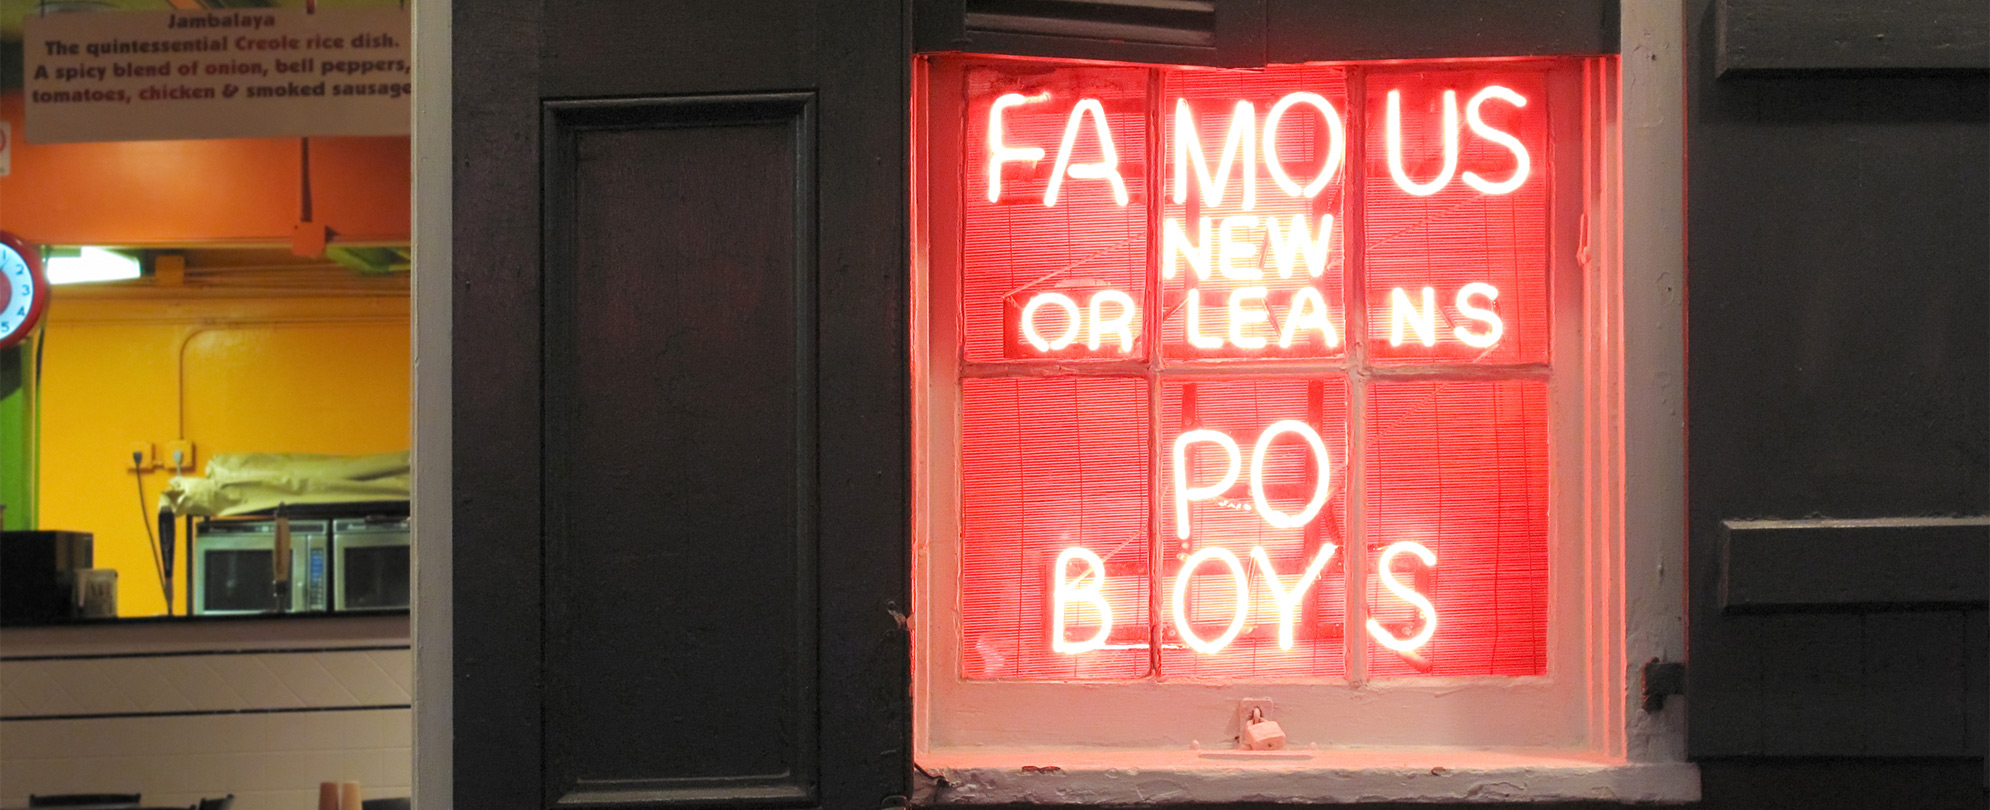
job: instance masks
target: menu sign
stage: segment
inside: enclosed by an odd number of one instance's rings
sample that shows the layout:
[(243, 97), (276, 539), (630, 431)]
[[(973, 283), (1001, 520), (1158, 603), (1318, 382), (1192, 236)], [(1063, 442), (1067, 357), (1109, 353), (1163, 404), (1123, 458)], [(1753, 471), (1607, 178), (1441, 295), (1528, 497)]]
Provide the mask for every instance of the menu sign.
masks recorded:
[(409, 15), (403, 8), (303, 10), (299, 8), (32, 15), (25, 20), (25, 135), (30, 143), (331, 135), (406, 135), (409, 131), (412, 86)]

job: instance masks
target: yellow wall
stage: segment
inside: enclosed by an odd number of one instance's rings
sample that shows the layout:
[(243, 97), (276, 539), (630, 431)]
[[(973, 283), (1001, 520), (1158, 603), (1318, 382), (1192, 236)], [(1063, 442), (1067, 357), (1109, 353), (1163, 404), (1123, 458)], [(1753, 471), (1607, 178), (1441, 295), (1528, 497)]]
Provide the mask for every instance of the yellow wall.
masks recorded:
[[(42, 370), (40, 528), (93, 532), (97, 566), (118, 569), (120, 615), (158, 615), (165, 609), (145, 526), (155, 521), (157, 496), (172, 474), (171, 468), (145, 473), (143, 508), (128, 460), (132, 442), (151, 442), (166, 464), (165, 445), (181, 437), (194, 442), (199, 466), (213, 453), (274, 452), (358, 454), (403, 451), (409, 447), (410, 403), (409, 307), (406, 298), (210, 299), (95, 299), (56, 295), (48, 314)], [(181, 537), (175, 576), (175, 613), (185, 612), (185, 537)]]

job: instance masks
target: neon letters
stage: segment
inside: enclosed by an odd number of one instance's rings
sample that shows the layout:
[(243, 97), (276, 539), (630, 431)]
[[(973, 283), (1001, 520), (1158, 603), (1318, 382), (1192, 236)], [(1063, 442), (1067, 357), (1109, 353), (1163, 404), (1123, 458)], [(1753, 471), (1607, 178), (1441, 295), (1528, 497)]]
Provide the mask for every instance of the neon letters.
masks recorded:
[[(1189, 199), (1192, 178), (1204, 206), (1224, 205), (1234, 171), (1244, 212), (1257, 208), (1257, 163), (1286, 197), (1311, 199), (1319, 195), (1343, 166), (1348, 136), (1341, 114), (1326, 97), (1304, 91), (1285, 95), (1268, 109), (1260, 134), (1255, 104), (1242, 100), (1235, 103), (1221, 146), (1213, 152), (1204, 148), (1188, 98), (1176, 98), (1172, 118), (1172, 200), (1179, 205)], [(1427, 180), (1412, 179), (1404, 132), (1403, 96), (1400, 90), (1388, 90), (1384, 120), (1386, 162), (1395, 185), (1410, 196), (1429, 196), (1443, 190), (1455, 176), (1483, 195), (1508, 195), (1529, 178), (1532, 157), (1517, 137), (1484, 121), (1483, 108), (1490, 101), (1523, 109), (1529, 101), (1519, 93), (1497, 84), (1477, 90), (1463, 107), (1464, 126), (1475, 137), (1498, 145), (1511, 154), (1514, 168), (1505, 179), (1491, 180), (1469, 170), (1457, 175), (1461, 145), (1458, 91), (1443, 90), (1439, 127), (1441, 168)], [(1131, 202), (1123, 176), (1118, 170), (1118, 148), (1101, 101), (1084, 97), (1071, 102), (1042, 203), (1054, 208), (1066, 179), (1107, 181), (1118, 206)], [(1010, 109), (1053, 100), (1048, 92), (1027, 96), (1013, 92), (996, 97), (987, 111), (987, 151), (988, 201), (1002, 200), (1001, 174), (1004, 163), (1037, 163), (1047, 156), (1042, 146), (1008, 144), (1004, 117)], [(1326, 128), (1325, 162), (1320, 172), (1301, 185), (1285, 166), (1277, 151), (1282, 123), (1301, 106), (1319, 114)], [(1073, 163), (1080, 131), (1089, 127), (1103, 157), (1096, 163)]]
[[(1242, 447), (1227, 432), (1210, 429), (1185, 430), (1174, 439), (1170, 460), (1173, 507), (1177, 539), (1192, 539), (1191, 503), (1222, 498), (1246, 478), (1252, 509), (1269, 527), (1299, 529), (1317, 519), (1331, 492), (1331, 460), (1324, 440), (1312, 426), (1300, 420), (1279, 420), (1266, 427), (1255, 440), (1246, 466)], [(1202, 654), (1221, 653), (1244, 631), (1254, 607), (1253, 589), (1246, 565), (1232, 550), (1215, 545), (1199, 548), (1183, 559), (1169, 590), (1169, 610), (1175, 632), (1186, 646)], [(1051, 570), (1052, 650), (1073, 655), (1103, 648), (1112, 631), (1115, 616), (1104, 594), (1106, 564), (1094, 551), (1074, 545), (1061, 551)], [(1248, 552), (1271, 599), (1280, 650), (1292, 650), (1304, 595), (1315, 586), (1338, 548), (1323, 542), (1290, 587), (1261, 544)], [(1399, 554), (1410, 552), (1430, 568), (1438, 564), (1434, 553), (1417, 542), (1403, 541), (1388, 546), (1376, 565), (1381, 584), (1391, 595), (1418, 608), (1422, 627), (1409, 639), (1400, 639), (1371, 618), (1366, 629), (1379, 644), (1402, 653), (1425, 646), (1437, 629), (1437, 612), (1427, 597), (1397, 579), (1391, 565)], [(1276, 438), (1287, 435), (1297, 436), (1309, 451), (1315, 480), (1307, 502), (1290, 514), (1269, 503), (1264, 466)], [(1223, 631), (1208, 639), (1200, 635), (1191, 616), (1197, 573), (1214, 566), (1225, 572), (1234, 601)], [(1190, 454), (1200, 444), (1220, 450), (1220, 472), (1196, 482)], [(1079, 642), (1067, 638), (1073, 606), (1083, 606), (1097, 622), (1092, 636)], [(1079, 573), (1071, 574), (1072, 562), (1084, 563)]]
[[(1161, 217), (1157, 265), (1160, 279), (1183, 284), (1161, 303), (1164, 318), (1184, 318), (1174, 351), (1227, 356), (1339, 350), (1344, 322), (1318, 285), (1305, 282), (1326, 277), (1341, 224), (1333, 214), (1256, 213), (1266, 198), (1314, 199), (1343, 171), (1350, 138), (1342, 111), (1318, 92), (1287, 93), (1263, 109), (1253, 100), (1237, 100), (1225, 110), (1193, 107), (1187, 98), (1173, 99), (1164, 156), (1169, 199), (1189, 213)], [(1473, 90), (1463, 102), (1457, 88), (1407, 98), (1400, 88), (1385, 92), (1383, 161), (1396, 190), (1413, 197), (1431, 197), (1454, 187), (1454, 179), (1480, 196), (1511, 195), (1529, 181), (1533, 156), (1517, 136), (1485, 120), (1488, 108), (1525, 109), (1529, 99), (1509, 88), (1494, 83)], [(1005, 201), (1004, 167), (1050, 163), (1039, 202), (1055, 209), (1077, 184), (1099, 183), (1117, 207), (1132, 201), (1119, 155), (1139, 153), (1142, 143), (1118, 144), (1103, 102), (1095, 98), (1056, 98), (1047, 91), (1031, 95), (1003, 93), (987, 105), (985, 171), (988, 203)], [(1143, 303), (1124, 290), (1100, 290), (1081, 302), (1062, 291), (1024, 291), (1015, 312), (1018, 341), (1039, 355), (1129, 357), (1136, 352), (1134, 335), (1148, 331)], [(1448, 343), (1479, 351), (1495, 348), (1505, 334), (1496, 287), (1476, 280), (1453, 289), (1399, 288), (1369, 296), (1389, 347), (1434, 347)], [(1278, 151), (1281, 134), (1317, 117), (1317, 170), (1288, 167)], [(1061, 115), (1063, 126), (1056, 144), (1018, 142), (1008, 121), (1018, 114)], [(1510, 169), (1481, 172), (1460, 165), (1468, 137), (1498, 147)], [(1220, 142), (1206, 142), (1197, 120), (1220, 121)], [(1410, 104), (1435, 109), (1417, 118), (1403, 109)], [(1096, 160), (1079, 159), (1080, 146), (1096, 147)], [(1047, 327), (1038, 319), (1062, 314), (1063, 325)]]
[(1009, 93), (995, 99), (990, 108), (987, 140), (989, 152), (988, 173), (988, 199), (990, 203), (998, 202), (1001, 196), (1001, 179), (1002, 165), (1007, 162), (1040, 161), (1044, 156), (1044, 149), (1037, 147), (1010, 147), (1004, 144), (1003, 111), (1022, 104), (1047, 100), (1048, 94), (1026, 97), (1020, 94)]
[[(1435, 209), (1478, 197), (1513, 195), (1535, 181), (1533, 154), (1511, 123), (1530, 99), (1503, 85), (1377, 89), (1379, 105), (1367, 118), (1382, 136), (1371, 143), (1329, 96), (1307, 91), (1218, 101), (1167, 98), (1153, 122), (1161, 139), (1125, 138), (1101, 98), (1006, 92), (985, 104), (985, 162), (969, 170), (986, 178), (986, 203), (1039, 208), (1094, 206), (1115, 221), (1138, 195), (1153, 218), (1144, 245), (1148, 290), (1116, 289), (1109, 282), (1052, 273), (1005, 294), (1005, 354), (1057, 358), (1133, 358), (1145, 352), (1140, 338), (1164, 340), (1164, 358), (1327, 356), (1365, 334), (1365, 350), (1399, 356), (1428, 350), (1484, 354), (1502, 345), (1516, 299), (1532, 293), (1450, 272), (1430, 274), (1447, 282), (1347, 292), (1370, 311), (1346, 312), (1338, 275), (1350, 216), (1377, 208), (1340, 208), (1349, 193)], [(1167, 503), (1157, 505), (1180, 545), (1168, 582), (1154, 581), (1161, 621), (1180, 645), (1201, 655), (1219, 655), (1247, 634), (1275, 632), (1279, 650), (1294, 650), (1309, 594), (1350, 584), (1326, 573), (1338, 555), (1361, 554), (1375, 599), (1414, 621), (1366, 621), (1362, 630), (1380, 647), (1409, 655), (1429, 646), (1442, 624), (1429, 590), (1408, 574), (1435, 571), (1439, 557), (1412, 539), (1346, 548), (1312, 534), (1302, 567), (1296, 554), (1276, 561), (1266, 544), (1212, 542), (1196, 533), (1212, 506), (1253, 515), (1263, 531), (1304, 529), (1323, 519), (1334, 491), (1329, 442), (1307, 421), (1284, 419), (1266, 422), (1254, 437), (1204, 427), (1181, 431), (1156, 459)], [(1056, 555), (1047, 577), (1050, 649), (1071, 656), (1129, 646), (1110, 642), (1117, 622), (1148, 621), (1145, 591), (1114, 577), (1100, 551), (1072, 544)], [(1347, 190), (1350, 144), (1365, 144), (1376, 182)], [(1294, 487), (1289, 479), (1294, 452), (1305, 459), (1306, 483)], [(1375, 214), (1357, 238), (1378, 240)], [(1123, 600), (1142, 593), (1137, 620)], [(1288, 471), (1276, 487), (1269, 482), (1275, 468)]]
[[(1086, 652), (1104, 647), (1113, 625), (1113, 615), (1109, 604), (1103, 595), (1106, 571), (1104, 562), (1096, 553), (1081, 547), (1070, 547), (1061, 552), (1056, 561), (1054, 573), (1052, 646), (1055, 652), (1070, 654)], [(1099, 618), (1098, 628), (1094, 636), (1083, 642), (1071, 642), (1066, 639), (1065, 627), (1068, 604), (1074, 601), (1089, 605)], [(1076, 581), (1066, 577), (1069, 563), (1074, 560), (1085, 562), (1087, 569)]]
[(1415, 606), (1422, 619), (1422, 625), (1418, 632), (1408, 639), (1398, 639), (1373, 618), (1367, 620), (1366, 629), (1377, 642), (1400, 653), (1412, 651), (1426, 644), (1437, 629), (1437, 613), (1428, 598), (1398, 580), (1391, 564), (1398, 555), (1407, 551), (1417, 557), (1425, 566), (1434, 567), (1437, 561), (1434, 553), (1422, 545), (1411, 541), (1399, 541), (1388, 546), (1380, 556), (1377, 567), (1383, 587), (1394, 596)]

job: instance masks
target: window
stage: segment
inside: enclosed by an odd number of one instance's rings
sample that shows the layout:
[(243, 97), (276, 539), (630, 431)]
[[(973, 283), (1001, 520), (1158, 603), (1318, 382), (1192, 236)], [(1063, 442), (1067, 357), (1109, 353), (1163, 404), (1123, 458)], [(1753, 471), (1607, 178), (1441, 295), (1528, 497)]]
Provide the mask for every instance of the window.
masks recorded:
[[(1030, 800), (1032, 787), (995, 777), (1027, 764), (1109, 777), (1125, 767), (1173, 772), (1206, 787), (1224, 781), (1211, 766), (1365, 770), (1404, 763), (1491, 768), (1556, 761), (1581, 770), (1623, 755), (1622, 586), (1609, 573), (1623, 558), (1612, 427), (1615, 191), (1615, 57), (1282, 65), (1244, 71), (947, 55), (922, 59), (917, 89), (914, 390), (918, 393), (917, 762), (955, 773), (953, 800)], [(1240, 750), (1253, 709), (1282, 726), (1285, 751)]]

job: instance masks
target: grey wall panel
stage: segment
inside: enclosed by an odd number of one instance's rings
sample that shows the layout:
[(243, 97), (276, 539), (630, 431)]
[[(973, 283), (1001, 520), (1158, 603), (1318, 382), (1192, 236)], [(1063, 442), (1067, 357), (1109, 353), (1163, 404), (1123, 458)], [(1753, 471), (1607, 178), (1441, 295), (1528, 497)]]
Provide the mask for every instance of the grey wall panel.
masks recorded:
[[(1800, 79), (1721, 81), (1716, 0), (1688, 3), (1687, 249), (1689, 557), (1689, 752), (1697, 757), (1962, 757), (1981, 749), (1984, 684), (1976, 657), (1984, 582), (1982, 541), (1898, 531), (1833, 530), (1815, 516), (1867, 520), (1866, 527), (1927, 523), (1916, 516), (1990, 515), (1990, 276), (1982, 227), (1990, 213), (1990, 98), (1983, 75), (1815, 75)], [(1847, 805), (1886, 806), (1891, 794), (1869, 791), (1846, 798)], [(1804, 22), (1794, 21), (1775, 36), (1799, 37)], [(1709, 775), (1707, 796), (1726, 788)]]
[(1381, 3), (1358, 0), (1269, 0), (1266, 9), (1265, 57), (1272, 63), (1317, 60), (1344, 60), (1518, 56), (1615, 53), (1619, 48), (1618, 3), (1614, 0), (1403, 0)]
[[(1225, 0), (1215, 3), (1212, 24), (1161, 32), (1180, 35), (1172, 38), (1129, 25), (1122, 31), (1091, 23), (1085, 17), (1136, 20), (1154, 12), (1113, 3), (967, 2), (960, 0), (916, 0), (913, 6), (917, 48), (924, 52), (957, 51), (1153, 63), (1251, 67), (1265, 64), (1322, 61), (1614, 53), (1618, 50), (1618, 0)], [(1032, 29), (1018, 25), (1028, 17), (977, 14), (977, 9), (1042, 13)]]
[(828, 3), (816, 33), (823, 43), (836, 43), (838, 58), (819, 65), (817, 270), (819, 310), (818, 412), (821, 431), (820, 544), (815, 569), (820, 588), (820, 800), (822, 807), (880, 808), (909, 792), (911, 720), (909, 632), (894, 614), (910, 612), (911, 410), (908, 358), (909, 225), (907, 220), (910, 74), (909, 33), (902, 25), (907, 10), (899, 3)]
[[(1965, 670), (1963, 680), (1967, 690), (1964, 712), (1966, 756), (1983, 757), (1990, 752), (1990, 689), (1983, 688), (1990, 683), (1990, 611), (1976, 610), (1965, 613), (1962, 619), (1966, 641), (1961, 652)], [(1986, 789), (1990, 789), (1990, 760), (1986, 760)]]
[(1778, 521), (1724, 521), (1722, 605), (1727, 612), (1839, 609), (1892, 610), (1983, 605), (1990, 594), (1990, 518), (1931, 518), (1853, 521), (1821, 519)]
[(777, 91), (810, 86), (816, 37), (816, 5), (792, 0), (731, 0), (722, 3), (642, 0), (544, 0), (540, 92), (545, 98), (629, 96), (708, 92)]
[(1886, 3), (1869, 0), (1719, 0), (1717, 7), (1717, 63), (1720, 76), (1817, 72), (1990, 72), (1990, 4), (1980, 0), (1895, 0)]
[(548, 798), (563, 803), (720, 801), (777, 806), (809, 804), (815, 791), (815, 355), (811, 96), (780, 95), (549, 104), (547, 120), (547, 510), (545, 580)]
[(1706, 732), (1689, 740), (1701, 757), (1961, 757), (1980, 750), (1982, 722), (1981, 679), (1971, 680), (1968, 674), (1981, 668), (1970, 661), (1969, 623), (1982, 621), (1984, 613), (1955, 610), (1858, 614), (1798, 613), (1729, 617), (1719, 636), (1731, 648), (1710, 662), (1692, 661), (1689, 703)]
[[(1983, 769), (1980, 762), (1965, 760), (1716, 760), (1701, 763), (1704, 799), (1698, 810), (1766, 810), (1770, 808), (1810, 810), (1908, 810), (1975, 810), (1984, 806)], [(1605, 810), (1609, 805), (1598, 804), (1581, 810)]]
[[(517, 810), (540, 799), (541, 696), (538, 690), (541, 647), (540, 422), (541, 214), (539, 186), (539, 60), (519, 56), (539, 52), (541, 30), (537, 0), (471, 0), (452, 4), (452, 259), (449, 269), (452, 292), (451, 431), (452, 517), (451, 670), (441, 673), (423, 670), (421, 678), (450, 678), (454, 807)], [(437, 508), (427, 499), (417, 510)]]

